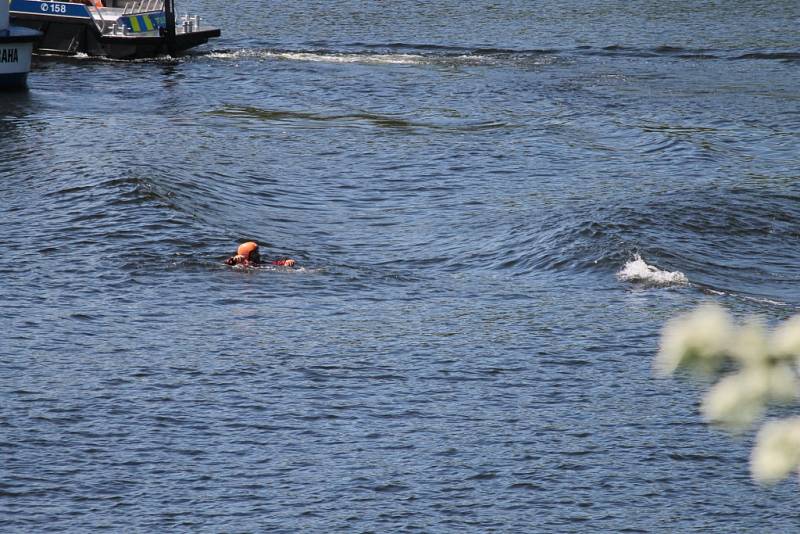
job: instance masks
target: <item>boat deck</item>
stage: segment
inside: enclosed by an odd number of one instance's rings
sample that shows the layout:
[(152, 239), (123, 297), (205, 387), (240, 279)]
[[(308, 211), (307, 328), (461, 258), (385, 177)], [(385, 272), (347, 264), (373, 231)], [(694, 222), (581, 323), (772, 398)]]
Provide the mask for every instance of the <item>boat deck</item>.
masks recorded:
[[(118, 35), (159, 36), (159, 18), (163, 25), (163, 11), (153, 11), (132, 13), (129, 9), (114, 7), (107, 7), (97, 8), (93, 6), (87, 6), (88, 11), (95, 22), (104, 34), (111, 33)], [(192, 17), (186, 20), (177, 21), (175, 34), (192, 33), (200, 31), (216, 29), (209, 26), (199, 27), (199, 17)]]

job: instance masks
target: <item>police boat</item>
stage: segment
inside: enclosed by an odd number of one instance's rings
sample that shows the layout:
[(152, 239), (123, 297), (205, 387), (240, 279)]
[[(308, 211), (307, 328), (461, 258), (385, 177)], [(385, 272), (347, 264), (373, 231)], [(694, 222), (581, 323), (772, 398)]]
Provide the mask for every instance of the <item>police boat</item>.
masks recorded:
[(220, 29), (206, 24), (199, 15), (185, 15), (176, 22), (174, 0), (89, 0), (68, 2), (44, 0), (10, 0), (10, 14), (12, 23), (40, 31), (43, 35), (35, 45), (34, 52), (52, 54), (100, 56), (116, 59), (129, 59), (150, 58), (165, 55), (175, 56), (221, 35)]

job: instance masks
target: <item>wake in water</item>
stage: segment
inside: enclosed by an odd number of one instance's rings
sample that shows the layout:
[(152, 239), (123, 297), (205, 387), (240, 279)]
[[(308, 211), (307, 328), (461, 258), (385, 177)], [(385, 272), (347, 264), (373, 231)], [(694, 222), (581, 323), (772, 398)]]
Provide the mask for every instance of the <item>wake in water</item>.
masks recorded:
[(770, 60), (788, 62), (800, 62), (800, 54), (794, 50), (761, 50), (686, 48), (674, 46), (643, 47), (616, 45), (601, 47), (584, 45), (573, 48), (516, 49), (512, 48), (482, 48), (424, 44), (389, 43), (383, 44), (353, 43), (341, 46), (332, 45), (328, 48), (295, 49), (261, 48), (222, 49), (194, 52), (189, 56), (203, 56), (215, 59), (231, 59), (278, 60), (335, 63), (382, 64), (453, 66), (498, 66), (539, 67), (559, 63), (574, 61), (576, 57), (583, 56), (683, 59), (694, 62), (698, 60)]
[[(653, 287), (686, 286), (690, 285), (688, 278), (681, 271), (664, 271), (646, 263), (640, 255), (636, 255), (633, 259), (627, 262), (617, 274), (617, 278), (622, 281), (631, 282)], [(782, 307), (793, 307), (800, 309), (786, 302), (762, 296), (747, 294), (740, 292), (715, 288), (699, 283), (690, 284), (706, 294), (718, 297), (725, 297), (753, 302), (762, 305)]]
[(302, 266), (293, 266), (291, 267), (266, 264), (246, 266), (240, 265), (231, 267), (232, 270), (243, 272), (271, 272), (295, 274), (304, 274), (320, 273), (324, 272), (322, 268), (317, 268)]
[(347, 53), (324, 51), (283, 51), (271, 50), (244, 49), (233, 51), (215, 51), (208, 53), (207, 57), (218, 59), (272, 59), (296, 61), (343, 63), (405, 64), (423, 64), (429, 62), (424, 56), (416, 54), (381, 54)]
[(457, 66), (474, 66), (515, 65), (546, 66), (556, 62), (558, 50), (524, 50), (520, 51), (496, 49), (477, 49), (437, 46), (393, 44), (395, 45), (361, 45), (355, 49), (348, 47), (344, 49), (320, 49), (298, 50), (266, 49), (213, 50), (202, 54), (206, 57), (225, 60), (230, 59), (277, 60), (330, 63), (405, 65), (426, 65), (450, 67)]
[(92, 56), (82, 52), (69, 55), (61, 53), (50, 53), (45, 51), (37, 50), (36, 55), (39, 61), (50, 61), (56, 63), (117, 63), (125, 65), (134, 64), (144, 64), (177, 65), (191, 57), (205, 55), (202, 51), (198, 52), (188, 52), (179, 57), (172, 57), (166, 54), (153, 57), (130, 59), (113, 58), (102, 56)]
[(681, 271), (664, 271), (646, 263), (639, 255), (636, 255), (633, 260), (629, 261), (625, 265), (617, 274), (618, 279), (622, 281), (643, 283), (649, 285), (661, 286), (686, 285), (689, 283), (688, 278)]

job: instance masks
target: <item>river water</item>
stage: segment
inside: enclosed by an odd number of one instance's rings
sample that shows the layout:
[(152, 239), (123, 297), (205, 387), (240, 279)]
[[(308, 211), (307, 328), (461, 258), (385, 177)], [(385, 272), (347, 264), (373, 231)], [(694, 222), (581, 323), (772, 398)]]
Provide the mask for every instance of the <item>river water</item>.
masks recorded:
[[(798, 313), (800, 272), (800, 4), (793, 1), (706, 2), (518, 1), (273, 2), (196, 0), (179, 6), (222, 28), (224, 36), (179, 59), (132, 62), (38, 57), (26, 93), (0, 95), (0, 525), (4, 532), (586, 532), (787, 532), (800, 524), (797, 480), (762, 489), (750, 480), (747, 465), (753, 433), (733, 437), (705, 425), (697, 410), (702, 385), (653, 377), (652, 362), (664, 322), (702, 302), (719, 302), (740, 318), (758, 314), (771, 324)], [(298, 268), (231, 269), (222, 263), (241, 241), (258, 240), (265, 256), (297, 258)]]

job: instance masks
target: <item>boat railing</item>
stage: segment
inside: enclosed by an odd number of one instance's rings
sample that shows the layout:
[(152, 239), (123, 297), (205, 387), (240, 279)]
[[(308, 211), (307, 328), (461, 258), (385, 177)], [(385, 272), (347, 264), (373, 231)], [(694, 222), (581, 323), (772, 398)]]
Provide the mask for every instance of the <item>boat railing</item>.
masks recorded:
[(125, 3), (122, 14), (124, 15), (157, 11), (164, 11), (164, 0), (132, 0)]
[(102, 33), (105, 29), (107, 24), (102, 12), (102, 9), (95, 8), (93, 11), (95, 12), (100, 20), (99, 24), (93, 17), (95, 24), (99, 29)]

